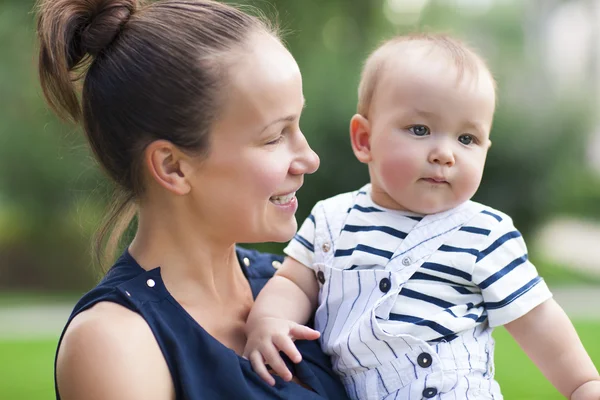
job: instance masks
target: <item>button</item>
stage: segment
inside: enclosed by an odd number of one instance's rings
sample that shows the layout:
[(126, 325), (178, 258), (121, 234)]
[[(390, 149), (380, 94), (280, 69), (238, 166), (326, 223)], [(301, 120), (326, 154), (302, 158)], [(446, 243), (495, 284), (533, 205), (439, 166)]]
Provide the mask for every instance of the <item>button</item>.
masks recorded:
[(425, 388), (422, 393), (424, 398), (432, 398), (436, 396), (438, 392), (439, 391), (435, 388)]
[(148, 287), (152, 288), (153, 287), (155, 286), (155, 281), (152, 279), (148, 279), (146, 283)]
[(418, 356), (417, 361), (418, 365), (423, 368), (427, 368), (431, 366), (432, 362), (432, 358), (430, 354), (428, 353), (423, 352)]
[(325, 282), (325, 277), (323, 272), (322, 271), (318, 271), (317, 275), (318, 281), (322, 284), (326, 283)]
[(402, 260), (402, 264), (405, 266), (409, 266), (412, 262), (411, 258), (410, 257), (406, 257)]
[(249, 258), (245, 257), (244, 256), (243, 261), (244, 265), (247, 267), (251, 266), (250, 265), (250, 261)]
[(272, 262), (272, 265), (274, 269), (279, 269), (281, 266), (281, 262), (280, 262), (276, 260)]
[(331, 245), (327, 242), (325, 242), (322, 246), (322, 250), (325, 252), (329, 252), (331, 248)]
[(379, 287), (381, 291), (381, 292), (386, 293), (390, 290), (391, 286), (391, 283), (389, 279), (388, 278), (384, 278), (380, 280)]

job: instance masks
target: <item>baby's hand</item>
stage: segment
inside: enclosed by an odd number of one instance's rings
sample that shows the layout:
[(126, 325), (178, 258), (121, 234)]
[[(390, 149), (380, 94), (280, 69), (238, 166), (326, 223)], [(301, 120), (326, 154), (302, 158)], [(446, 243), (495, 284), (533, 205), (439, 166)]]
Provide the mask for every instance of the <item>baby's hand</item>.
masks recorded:
[(286, 381), (292, 380), (292, 375), (278, 352), (282, 351), (295, 363), (299, 363), (302, 358), (293, 341), (296, 340), (314, 340), (321, 336), (319, 332), (307, 327), (288, 320), (278, 318), (266, 317), (253, 322), (251, 325), (247, 325), (247, 342), (244, 351), (243, 356), (249, 359), (256, 373), (263, 379), (272, 386), (275, 384), (275, 380), (271, 374), (267, 371), (265, 364), (269, 364), (276, 374)]
[(571, 396), (569, 400), (600, 400), (600, 380), (594, 380), (585, 383), (575, 390)]

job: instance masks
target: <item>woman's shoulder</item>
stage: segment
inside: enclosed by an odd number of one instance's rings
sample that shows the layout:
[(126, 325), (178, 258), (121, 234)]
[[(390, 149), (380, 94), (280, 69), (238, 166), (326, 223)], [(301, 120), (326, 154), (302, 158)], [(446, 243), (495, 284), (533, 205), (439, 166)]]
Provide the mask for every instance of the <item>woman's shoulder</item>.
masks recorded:
[[(167, 365), (150, 328), (142, 316), (114, 302), (102, 301), (75, 316), (64, 333), (57, 356), (56, 371), (57, 384), (62, 399), (77, 398), (97, 399), (112, 398), (142, 398), (155, 399), (174, 398), (174, 393)], [(93, 394), (88, 390), (95, 387)]]

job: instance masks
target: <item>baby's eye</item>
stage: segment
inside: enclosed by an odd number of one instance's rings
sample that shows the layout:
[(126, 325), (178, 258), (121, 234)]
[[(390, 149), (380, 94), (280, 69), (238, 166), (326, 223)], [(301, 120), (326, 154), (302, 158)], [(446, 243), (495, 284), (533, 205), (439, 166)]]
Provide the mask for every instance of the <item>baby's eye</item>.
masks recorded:
[(474, 138), (472, 135), (466, 134), (462, 134), (464, 135), (459, 136), (458, 141), (465, 145), (468, 145), (474, 142)]
[(411, 132), (416, 136), (425, 136), (429, 134), (430, 134), (430, 130), (427, 126), (421, 125), (414, 125), (410, 127), (407, 129)]

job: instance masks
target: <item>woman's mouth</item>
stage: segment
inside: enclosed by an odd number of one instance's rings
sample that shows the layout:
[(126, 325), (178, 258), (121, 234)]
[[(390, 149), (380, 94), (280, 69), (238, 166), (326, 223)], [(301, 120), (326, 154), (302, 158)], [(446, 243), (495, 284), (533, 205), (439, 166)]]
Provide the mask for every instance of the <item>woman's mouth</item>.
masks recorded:
[(269, 199), (273, 204), (280, 205), (286, 205), (290, 204), (294, 201), (296, 200), (296, 192), (293, 192), (288, 194), (282, 195), (273, 196)]

